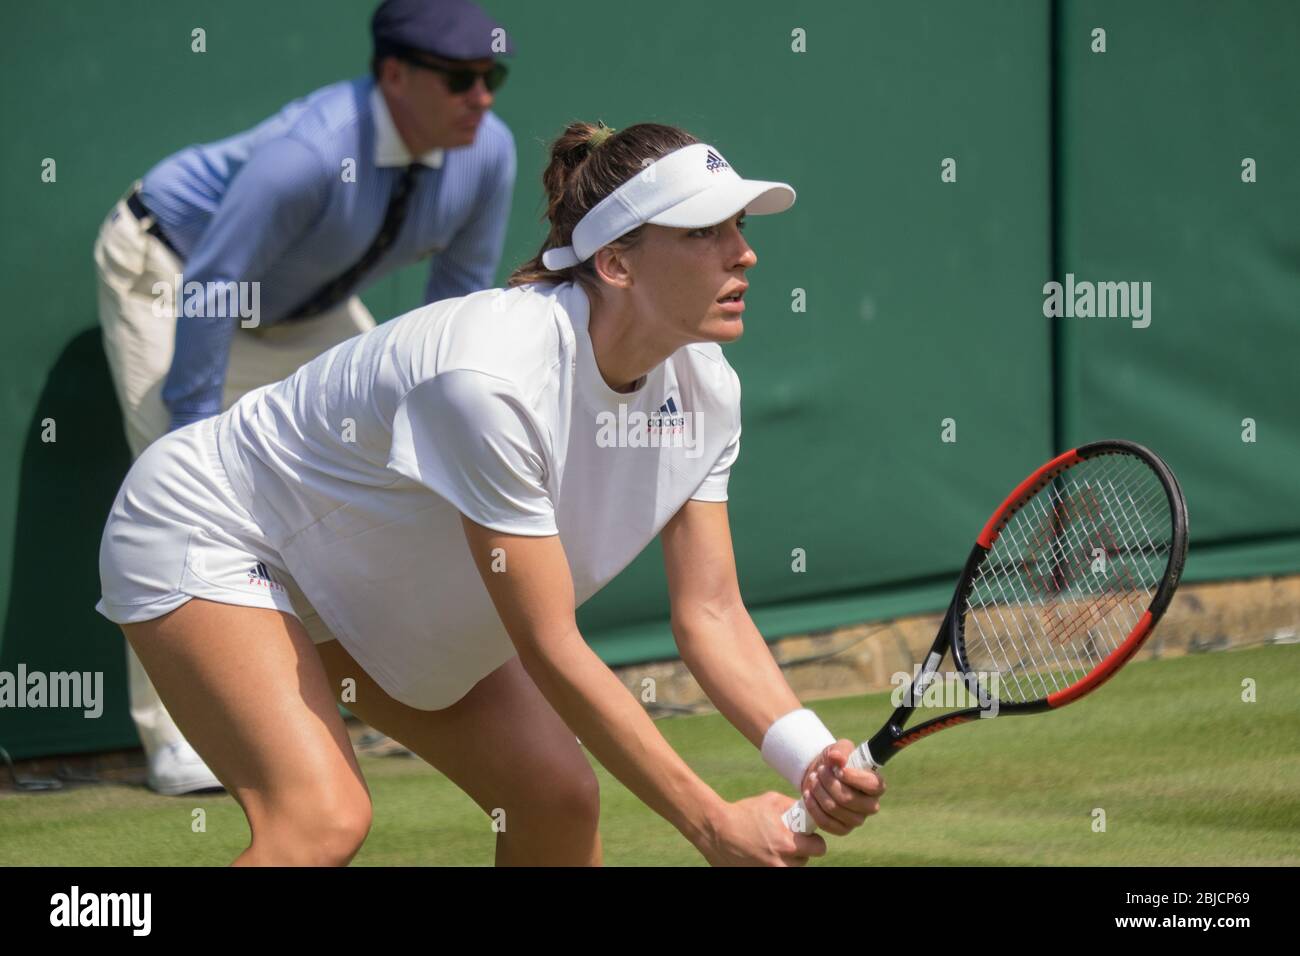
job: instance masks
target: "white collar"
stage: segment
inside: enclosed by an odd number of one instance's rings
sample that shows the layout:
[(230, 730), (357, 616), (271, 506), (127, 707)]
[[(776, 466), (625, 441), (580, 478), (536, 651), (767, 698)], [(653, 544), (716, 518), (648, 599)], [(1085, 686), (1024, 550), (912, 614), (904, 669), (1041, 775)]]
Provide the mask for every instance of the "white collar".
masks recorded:
[[(374, 122), (375, 139), (374, 162), (377, 167), (407, 166), (412, 162), (412, 157), (395, 126), (385, 100), (377, 86), (371, 86), (370, 101)], [(441, 168), (444, 158), (444, 149), (436, 148), (421, 156), (418, 161), (427, 167)]]

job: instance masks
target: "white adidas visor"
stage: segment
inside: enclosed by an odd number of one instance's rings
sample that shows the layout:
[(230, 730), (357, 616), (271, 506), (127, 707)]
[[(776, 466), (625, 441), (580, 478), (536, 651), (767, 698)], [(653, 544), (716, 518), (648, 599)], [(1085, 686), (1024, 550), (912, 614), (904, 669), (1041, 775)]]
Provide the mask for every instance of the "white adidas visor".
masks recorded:
[(597, 204), (582, 219), (573, 231), (572, 245), (545, 250), (542, 259), (546, 268), (555, 270), (573, 266), (591, 257), (598, 249), (645, 223), (681, 228), (700, 228), (721, 223), (742, 210), (755, 216), (786, 211), (795, 201), (796, 193), (788, 184), (742, 179), (714, 147), (699, 142), (675, 151), (652, 163)]

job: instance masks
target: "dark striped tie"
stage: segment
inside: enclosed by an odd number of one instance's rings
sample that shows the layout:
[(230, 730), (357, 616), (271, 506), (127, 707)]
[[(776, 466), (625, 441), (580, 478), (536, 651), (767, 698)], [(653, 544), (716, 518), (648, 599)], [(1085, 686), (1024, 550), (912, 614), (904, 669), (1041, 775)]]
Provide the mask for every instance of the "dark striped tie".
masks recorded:
[(358, 281), (387, 251), (399, 233), (405, 220), (410, 198), (418, 182), (418, 175), (426, 168), (418, 163), (410, 163), (394, 186), (381, 227), (368, 248), (354, 264), (320, 289), (309, 299), (290, 313), (284, 321), (295, 321), (313, 317), (326, 311), (351, 295)]

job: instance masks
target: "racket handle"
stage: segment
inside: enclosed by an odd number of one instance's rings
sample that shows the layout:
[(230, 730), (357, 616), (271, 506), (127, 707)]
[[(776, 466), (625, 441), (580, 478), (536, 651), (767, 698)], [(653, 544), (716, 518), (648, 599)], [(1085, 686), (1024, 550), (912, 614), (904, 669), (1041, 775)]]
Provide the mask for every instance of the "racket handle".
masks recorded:
[[(816, 825), (811, 815), (807, 812), (804, 801), (801, 797), (781, 818), (790, 830), (799, 833), (810, 834), (816, 832)], [(852, 752), (847, 762), (847, 766), (856, 769), (879, 770), (881, 765), (876, 762), (872, 756), (867, 743), (864, 742)]]

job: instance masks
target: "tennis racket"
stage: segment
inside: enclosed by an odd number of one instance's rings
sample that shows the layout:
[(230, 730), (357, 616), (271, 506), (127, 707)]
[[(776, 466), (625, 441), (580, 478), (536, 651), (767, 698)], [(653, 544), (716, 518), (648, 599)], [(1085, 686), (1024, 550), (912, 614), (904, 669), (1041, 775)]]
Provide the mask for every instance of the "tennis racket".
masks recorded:
[[(1184, 497), (1170, 468), (1150, 450), (1128, 441), (1109, 440), (1086, 444), (1052, 459), (1019, 484), (986, 523), (967, 559), (939, 633), (903, 701), (878, 733), (853, 751), (847, 765), (876, 770), (914, 742), (989, 713), (997, 716), (1041, 713), (1061, 708), (1098, 688), (1132, 658), (1152, 632), (1170, 602), (1183, 569), (1187, 545), (1187, 518)], [(951, 652), (954, 668), (980, 705), (950, 712), (905, 730), (904, 726), (935, 677), (946, 652)], [(782, 818), (793, 831), (811, 834), (816, 825), (800, 799)]]

